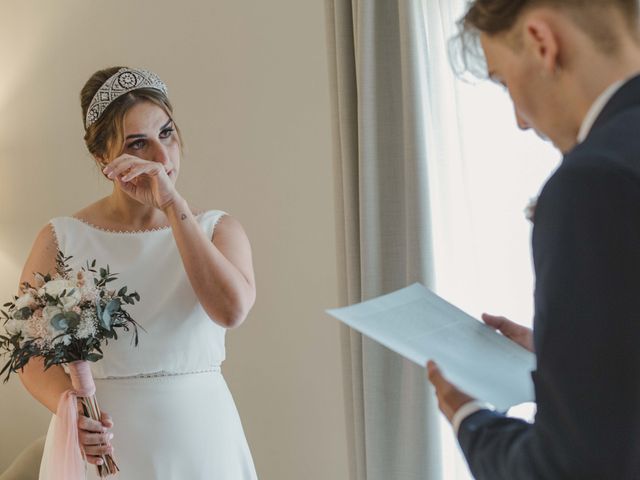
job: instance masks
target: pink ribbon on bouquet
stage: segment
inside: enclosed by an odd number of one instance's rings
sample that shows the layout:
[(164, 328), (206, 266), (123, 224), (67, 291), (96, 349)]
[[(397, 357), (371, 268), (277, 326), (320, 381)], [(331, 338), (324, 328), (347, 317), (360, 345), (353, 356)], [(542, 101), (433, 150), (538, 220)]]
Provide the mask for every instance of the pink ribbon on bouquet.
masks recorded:
[(53, 447), (48, 458), (48, 465), (44, 470), (48, 473), (51, 480), (85, 480), (85, 461), (79, 443), (78, 428), (77, 397), (89, 397), (95, 394), (95, 385), (88, 361), (79, 361), (68, 364), (73, 389), (63, 392), (57, 407), (55, 426), (52, 438)]

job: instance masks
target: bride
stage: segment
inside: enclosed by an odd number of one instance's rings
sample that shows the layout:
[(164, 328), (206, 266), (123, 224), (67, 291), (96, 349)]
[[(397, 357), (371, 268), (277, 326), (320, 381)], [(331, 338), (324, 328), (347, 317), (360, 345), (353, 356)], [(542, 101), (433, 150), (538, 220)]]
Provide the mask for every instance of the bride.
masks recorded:
[[(112, 193), (72, 215), (54, 218), (39, 232), (23, 270), (21, 281), (34, 282), (34, 272), (54, 272), (57, 249), (71, 257), (71, 267), (78, 268), (92, 259), (118, 273), (119, 281), (140, 293), (140, 302), (127, 310), (144, 329), (137, 349), (125, 336), (105, 347), (103, 359), (91, 366), (96, 385), (96, 395), (104, 412), (101, 423), (80, 415), (78, 425), (81, 448), (88, 464), (101, 464), (101, 456), (111, 452), (120, 469), (120, 480), (211, 479), (248, 480), (257, 478), (239, 417), (219, 366), (225, 358), (224, 332), (243, 323), (256, 298), (250, 244), (239, 222), (220, 210), (195, 211), (175, 187), (181, 166), (182, 141), (164, 83), (152, 72), (133, 68), (113, 67), (94, 73), (80, 92), (87, 148), (113, 186)], [(41, 360), (32, 360), (21, 373), (22, 383), (38, 401), (55, 414), (60, 396), (72, 386), (65, 370), (57, 365), (45, 371)], [(51, 450), (56, 418), (53, 414), (41, 466), (40, 480), (51, 479)], [(88, 478), (98, 478), (95, 466), (87, 465)]]

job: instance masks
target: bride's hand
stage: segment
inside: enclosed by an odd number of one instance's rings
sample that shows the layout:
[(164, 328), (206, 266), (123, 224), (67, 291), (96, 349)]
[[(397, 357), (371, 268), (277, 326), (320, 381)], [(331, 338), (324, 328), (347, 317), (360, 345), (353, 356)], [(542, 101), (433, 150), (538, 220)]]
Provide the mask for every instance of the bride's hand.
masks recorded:
[(78, 426), (79, 442), (86, 458), (87, 462), (95, 465), (99, 465), (103, 464), (102, 456), (109, 454), (113, 454), (113, 448), (110, 442), (114, 436), (109, 430), (114, 426), (110, 416), (104, 412), (102, 412), (101, 422), (92, 419), (80, 414), (78, 418)]
[(123, 154), (111, 161), (103, 170), (108, 178), (118, 183), (121, 189), (130, 196), (141, 203), (161, 209), (165, 208), (176, 200), (179, 195), (170, 176), (176, 173), (172, 171), (167, 172), (161, 163), (145, 160), (129, 154)]

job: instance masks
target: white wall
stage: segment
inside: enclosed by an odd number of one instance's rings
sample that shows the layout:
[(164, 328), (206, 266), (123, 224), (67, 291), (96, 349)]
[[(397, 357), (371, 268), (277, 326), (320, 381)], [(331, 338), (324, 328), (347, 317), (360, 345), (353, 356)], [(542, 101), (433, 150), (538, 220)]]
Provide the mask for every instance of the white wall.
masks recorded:
[[(322, 313), (325, 307), (337, 305), (329, 95), (323, 1), (277, 0), (266, 2), (167, 0), (89, 2), (82, 0), (2, 0), (0, 22), (0, 249), (0, 301), (13, 294), (20, 271), (36, 232), (50, 217), (72, 213), (110, 190), (85, 151), (78, 93), (85, 80), (96, 69), (119, 64), (145, 67), (157, 72), (167, 84), (188, 146), (178, 188), (196, 206), (226, 209), (242, 222), (253, 243), (259, 299), (245, 326), (228, 334), (228, 359), (223, 368), (239, 409), (261, 479), (347, 479), (347, 468), (338, 326)], [(0, 385), (0, 472), (23, 446), (44, 431), (50, 415), (24, 392), (16, 376), (8, 385)]]

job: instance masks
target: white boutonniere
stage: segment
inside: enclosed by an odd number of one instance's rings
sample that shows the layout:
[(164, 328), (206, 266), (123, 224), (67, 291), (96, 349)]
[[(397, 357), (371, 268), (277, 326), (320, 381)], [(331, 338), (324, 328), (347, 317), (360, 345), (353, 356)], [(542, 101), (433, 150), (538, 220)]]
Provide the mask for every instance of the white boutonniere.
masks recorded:
[(536, 206), (537, 206), (538, 197), (534, 197), (529, 200), (529, 201), (527, 205), (524, 210), (525, 217), (530, 221), (533, 223), (534, 222)]

